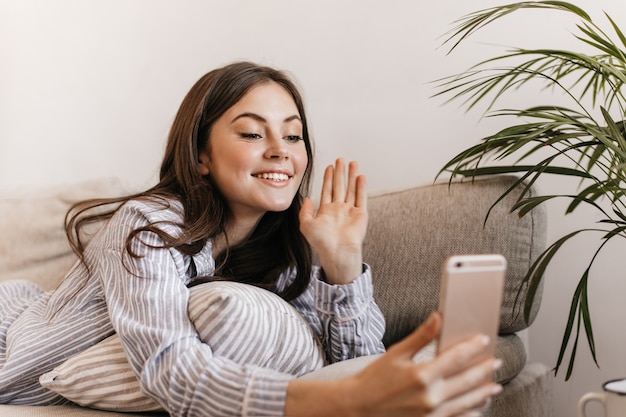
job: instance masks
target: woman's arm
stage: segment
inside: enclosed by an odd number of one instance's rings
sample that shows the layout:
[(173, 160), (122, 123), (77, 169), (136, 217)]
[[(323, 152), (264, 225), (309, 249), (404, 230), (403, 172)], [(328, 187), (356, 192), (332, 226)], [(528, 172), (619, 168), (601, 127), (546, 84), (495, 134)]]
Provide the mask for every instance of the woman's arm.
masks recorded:
[(339, 415), (347, 417), (354, 416), (406, 416), (417, 417), (421, 416), (440, 417), (481, 415), (469, 411), (484, 405), (488, 398), (500, 392), (501, 387), (491, 381), (493, 371), (500, 367), (500, 362), (493, 358), (471, 367), (467, 365), (486, 348), (485, 338), (479, 336), (447, 350), (432, 361), (417, 364), (412, 361), (414, 355), (436, 337), (440, 330), (441, 320), (439, 314), (433, 314), (426, 323), (402, 341), (390, 348), (388, 352), (361, 372), (348, 378), (332, 381), (293, 380), (289, 384), (284, 415), (296, 417)]
[[(337, 415), (348, 416), (421, 416), (440, 417), (473, 415), (469, 410), (478, 407), (501, 390), (500, 386), (491, 382), (492, 372), (501, 365), (494, 357), (469, 368), (468, 363), (487, 347), (484, 338), (478, 337), (447, 350), (431, 361), (417, 364), (412, 361), (413, 356), (436, 337), (440, 330), (441, 322), (439, 315), (435, 314), (422, 326), (357, 375), (332, 382), (325, 381), (297, 380), (290, 382), (286, 400), (285, 414), (293, 417)], [(317, 253), (327, 282), (340, 287), (358, 281), (362, 271), (362, 246), (367, 226), (367, 201), (364, 176), (357, 175), (356, 162), (349, 163), (347, 185), (345, 179), (345, 162), (339, 158), (333, 166), (326, 167), (319, 210), (315, 212), (313, 203), (306, 199), (300, 214), (301, 231)]]
[[(373, 300), (370, 268), (363, 264), (362, 249), (368, 222), (366, 185), (364, 176), (359, 175), (356, 162), (349, 162), (346, 182), (346, 164), (340, 157), (333, 166), (327, 166), (324, 175), (319, 208), (316, 213), (311, 199), (305, 199), (300, 214), (300, 230), (319, 257), (321, 268), (314, 275), (311, 286), (298, 307), (309, 321), (327, 349), (329, 362), (334, 362), (354, 357), (385, 351), (381, 341), (384, 330), (384, 319)], [(315, 315), (307, 311), (307, 305), (314, 310)]]
[(382, 339), (385, 329), (385, 320), (380, 310), (373, 299), (373, 290), (370, 266), (364, 265), (362, 274), (350, 284), (338, 285), (331, 285), (319, 279), (320, 272), (318, 268), (314, 270), (310, 285), (303, 294), (292, 302), (294, 306), (303, 316), (321, 341), (326, 353), (327, 361), (332, 363), (356, 357), (381, 353), (385, 351)]

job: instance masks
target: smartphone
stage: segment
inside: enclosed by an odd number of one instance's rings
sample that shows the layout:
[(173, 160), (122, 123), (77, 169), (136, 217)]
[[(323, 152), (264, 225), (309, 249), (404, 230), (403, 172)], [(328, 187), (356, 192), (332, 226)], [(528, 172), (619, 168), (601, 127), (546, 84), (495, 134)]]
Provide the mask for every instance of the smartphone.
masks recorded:
[(504, 256), (497, 254), (488, 254), (484, 255), (455, 255), (446, 259), (443, 269), (440, 295), (439, 310), (443, 319), (441, 332), (437, 344), (437, 354), (453, 345), (477, 334), (489, 335), (490, 343), (483, 356), (477, 358), (477, 362), (487, 357), (493, 356), (495, 352), (495, 345), (498, 332), (505, 274), (507, 265)]

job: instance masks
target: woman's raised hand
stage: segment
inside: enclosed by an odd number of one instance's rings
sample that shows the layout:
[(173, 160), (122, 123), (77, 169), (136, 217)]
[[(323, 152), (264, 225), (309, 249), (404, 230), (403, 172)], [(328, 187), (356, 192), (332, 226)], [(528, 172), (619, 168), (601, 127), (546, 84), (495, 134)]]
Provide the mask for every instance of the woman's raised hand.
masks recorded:
[(365, 177), (358, 174), (358, 168), (357, 163), (353, 161), (348, 164), (347, 183), (345, 162), (341, 158), (336, 160), (335, 166), (328, 166), (324, 173), (319, 209), (315, 212), (314, 204), (309, 198), (305, 199), (300, 212), (300, 230), (311, 246), (317, 253), (327, 281), (332, 284), (343, 284), (351, 282), (362, 273), (362, 247), (367, 227), (367, 198)]

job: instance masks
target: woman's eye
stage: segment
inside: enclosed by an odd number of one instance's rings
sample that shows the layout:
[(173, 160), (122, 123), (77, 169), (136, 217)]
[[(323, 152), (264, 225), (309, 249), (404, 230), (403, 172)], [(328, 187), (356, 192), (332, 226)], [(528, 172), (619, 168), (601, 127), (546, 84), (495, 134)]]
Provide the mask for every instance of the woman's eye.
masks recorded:
[(302, 136), (296, 135), (289, 135), (285, 138), (289, 141), (296, 142), (302, 140), (303, 140)]
[(256, 133), (242, 133), (239, 135), (243, 138), (248, 139), (257, 139), (261, 138), (261, 135)]

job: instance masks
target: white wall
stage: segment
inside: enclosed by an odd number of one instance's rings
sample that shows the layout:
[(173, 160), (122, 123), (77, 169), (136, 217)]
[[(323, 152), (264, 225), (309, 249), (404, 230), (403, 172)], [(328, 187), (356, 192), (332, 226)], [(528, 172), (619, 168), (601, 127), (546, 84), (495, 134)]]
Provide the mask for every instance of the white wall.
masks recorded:
[[(442, 100), (428, 98), (434, 91), (430, 81), (463, 70), (478, 59), (503, 51), (494, 45), (544, 46), (547, 39), (561, 47), (570, 43), (575, 20), (546, 12), (517, 15), (475, 37), (449, 57), (438, 37), (451, 28), (450, 22), (466, 13), (505, 2), (487, 0), (451, 0), (438, 2), (350, 0), (338, 1), (166, 0), (0, 0), (0, 189), (50, 185), (105, 176), (118, 176), (135, 188), (154, 182), (168, 128), (180, 101), (193, 82), (210, 69), (235, 60), (246, 59), (287, 69), (295, 75), (305, 94), (317, 150), (317, 173), (339, 155), (359, 160), (372, 191), (430, 182), (445, 161), (503, 123), (496, 120), (479, 122), (480, 112), (464, 113), (455, 104), (442, 106)], [(626, 249), (622, 243), (593, 272), (591, 299), (601, 370), (591, 365), (585, 345), (581, 346), (573, 380), (563, 384), (561, 374), (555, 380), (555, 417), (574, 415), (574, 405), (582, 393), (599, 388), (602, 380), (626, 375), (626, 336), (621, 318), (626, 314), (622, 266), (615, 260)], [(554, 365), (573, 287), (594, 241), (582, 239), (559, 258), (547, 276), (543, 307), (530, 333), (531, 359)], [(594, 222), (591, 214), (563, 218), (561, 205), (550, 205), (550, 240), (575, 227)], [(602, 8), (623, 23), (626, 4), (620, 0), (578, 1), (600, 22)], [(559, 191), (570, 185), (560, 181), (545, 181), (541, 185), (546, 192)], [(535, 93), (519, 92), (515, 105), (536, 104)]]

